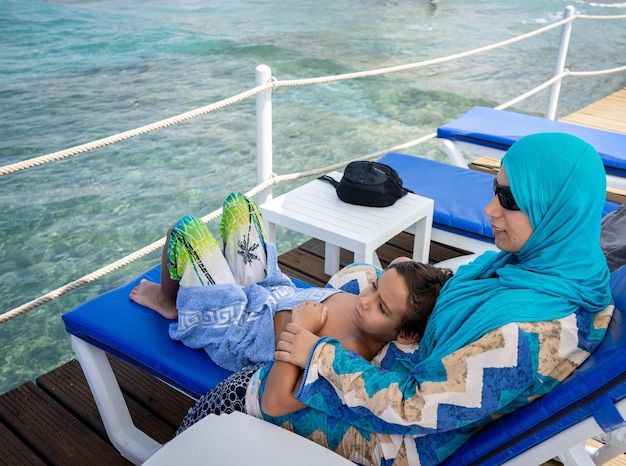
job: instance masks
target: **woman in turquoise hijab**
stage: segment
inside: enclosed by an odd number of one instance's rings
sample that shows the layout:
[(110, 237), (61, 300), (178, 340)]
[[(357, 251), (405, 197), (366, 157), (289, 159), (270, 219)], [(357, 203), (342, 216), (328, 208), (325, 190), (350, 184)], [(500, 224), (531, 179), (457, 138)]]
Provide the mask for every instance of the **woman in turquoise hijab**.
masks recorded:
[(424, 356), (436, 351), (439, 357), (463, 346), (485, 332), (511, 322), (531, 322), (557, 319), (573, 313), (579, 306), (593, 313), (610, 305), (609, 272), (605, 257), (599, 245), (602, 210), (606, 194), (606, 177), (601, 160), (593, 147), (574, 136), (556, 133), (542, 133), (523, 138), (511, 147), (502, 160), (502, 168), (495, 179), (493, 200), (484, 208), (490, 218), (496, 245), (502, 252), (484, 254), (469, 267), (461, 269), (455, 280), (441, 294), (431, 332), (425, 334), (434, 344), (421, 344), (421, 351)]
[[(312, 439), (360, 464), (439, 464), (485, 424), (498, 416), (515, 410), (551, 390), (587, 358), (604, 336), (612, 313), (608, 266), (600, 247), (600, 227), (607, 182), (601, 160), (592, 146), (575, 137), (558, 133), (544, 133), (524, 137), (508, 149), (494, 183), (494, 199), (485, 207), (500, 253), (488, 252), (464, 267), (445, 285), (417, 350), (405, 352), (392, 344), (376, 366), (345, 351), (335, 339), (319, 338), (292, 323), (282, 335), (275, 358), (304, 368), (303, 382), (296, 396), (310, 408), (275, 419), (260, 412), (264, 418)], [(259, 388), (253, 395), (262, 402), (264, 370), (260, 371), (251, 385)]]

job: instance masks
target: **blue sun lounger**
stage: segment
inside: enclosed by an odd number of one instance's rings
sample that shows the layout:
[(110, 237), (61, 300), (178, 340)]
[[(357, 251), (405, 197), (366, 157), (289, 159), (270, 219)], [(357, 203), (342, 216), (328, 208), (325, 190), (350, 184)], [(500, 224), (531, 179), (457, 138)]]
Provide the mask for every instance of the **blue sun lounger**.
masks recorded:
[[(494, 240), (488, 218), (483, 210), (493, 197), (493, 182), (494, 176), (490, 174), (405, 154), (391, 152), (385, 155), (378, 161), (393, 167), (399, 174), (405, 186), (419, 195), (434, 199), (434, 206), (432, 240), (459, 248), (478, 255), (488, 249), (495, 250)], [(603, 216), (617, 209), (618, 204), (606, 200)]]
[(106, 354), (111, 354), (134, 365), (195, 399), (196, 399), (231, 373), (215, 365), (203, 350), (194, 350), (170, 338), (168, 331), (169, 322), (156, 313), (129, 300), (129, 292), (144, 278), (154, 281), (160, 281), (160, 266), (157, 266), (123, 286), (96, 297), (62, 316), (66, 329), (71, 335), (72, 346), (90, 387), (110, 441), (123, 456), (135, 464), (141, 464), (163, 445), (134, 426), (127, 405)]
[(607, 183), (610, 188), (626, 189), (626, 134), (617, 133), (543, 118), (509, 111), (477, 106), (473, 108), (458, 118), (438, 128), (437, 137), (444, 139), (442, 147), (456, 166), (467, 166), (462, 154), (462, 151), (490, 156), (499, 159), (512, 144), (525, 135), (544, 132), (561, 132), (577, 136), (594, 146), (603, 161), (607, 175)]
[[(106, 355), (108, 353), (128, 362), (163, 381), (195, 400), (232, 373), (216, 365), (204, 350), (192, 349), (169, 337), (168, 328), (170, 322), (156, 313), (133, 302), (128, 298), (130, 291), (144, 278), (154, 282), (160, 282), (160, 266), (156, 266), (125, 285), (96, 297), (62, 316), (67, 332), (71, 334), (72, 346), (84, 372), (111, 442), (123, 456), (136, 464), (141, 464), (162, 446), (134, 425), (120, 388)], [(311, 287), (306, 283), (292, 278), (298, 287)]]
[[(110, 353), (129, 362), (188, 394), (195, 399), (231, 373), (215, 365), (204, 351), (191, 349), (168, 337), (169, 321), (129, 300), (128, 294), (141, 278), (159, 280), (159, 266), (123, 286), (104, 294), (63, 315), (66, 330), (71, 334), (72, 344), (95, 399), (109, 438), (122, 455), (136, 464), (142, 463), (163, 446), (133, 425), (125, 400), (105, 354)], [(626, 334), (624, 330), (624, 315), (626, 311), (626, 265), (612, 274), (611, 284), (617, 308), (605, 339), (596, 352), (553, 392), (489, 426), (472, 439), (447, 461), (447, 465), (499, 464), (509, 460), (513, 464), (539, 464), (564, 451), (564, 458), (581, 458), (579, 443), (595, 435), (613, 431), (626, 425), (623, 419), (626, 412), (626, 365), (622, 362), (626, 350)], [(620, 444), (602, 452), (602, 457), (626, 450), (622, 434)], [(306, 283), (295, 281), (298, 286), (307, 287)], [(586, 464), (571, 461), (565, 464)]]

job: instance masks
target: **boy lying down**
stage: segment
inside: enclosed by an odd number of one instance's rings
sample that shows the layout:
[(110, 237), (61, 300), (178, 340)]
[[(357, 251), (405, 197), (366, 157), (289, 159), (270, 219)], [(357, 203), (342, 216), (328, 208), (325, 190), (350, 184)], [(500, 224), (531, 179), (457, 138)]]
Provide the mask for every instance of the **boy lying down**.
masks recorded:
[[(405, 344), (416, 343), (422, 334), (441, 288), (451, 275), (450, 271), (401, 258), (391, 263), (386, 271), (382, 272), (370, 266), (354, 267), (370, 275), (364, 281), (371, 282), (357, 294), (334, 288), (298, 288), (279, 270), (275, 246), (267, 241), (260, 212), (254, 201), (239, 193), (232, 193), (224, 202), (220, 231), (223, 241), (222, 247), (202, 221), (194, 216), (185, 216), (169, 230), (167, 244), (162, 253), (161, 284), (143, 280), (130, 294), (130, 299), (157, 312), (164, 317), (176, 321), (169, 326), (170, 337), (194, 348), (203, 348), (218, 365), (234, 371), (253, 364), (272, 362), (276, 341), (286, 325), (292, 321), (318, 335), (337, 338), (344, 347), (370, 360), (389, 342), (395, 340)], [(300, 369), (287, 363), (275, 362), (269, 374), (263, 400), (263, 407), (270, 415), (280, 415), (295, 411), (304, 406), (292, 396), (299, 383)]]

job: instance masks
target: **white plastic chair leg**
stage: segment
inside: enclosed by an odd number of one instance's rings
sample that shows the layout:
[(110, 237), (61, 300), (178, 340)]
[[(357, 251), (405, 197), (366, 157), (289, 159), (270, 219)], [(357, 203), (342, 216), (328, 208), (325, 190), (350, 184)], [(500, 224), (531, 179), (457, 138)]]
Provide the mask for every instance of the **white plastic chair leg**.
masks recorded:
[(626, 452), (626, 428), (622, 428), (608, 433), (602, 433), (597, 438), (606, 444), (590, 453), (595, 464), (600, 465), (608, 462), (618, 456)]
[(110, 440), (120, 454), (135, 464), (141, 464), (163, 446), (134, 425), (124, 398), (105, 352), (71, 334), (72, 346), (85, 375), (102, 419), (105, 429)]
[(595, 466), (595, 464), (590, 457), (585, 448), (584, 444), (578, 444), (573, 447), (558, 455), (558, 459), (562, 462), (564, 466)]
[(456, 144), (452, 141), (448, 139), (444, 139), (441, 144), (442, 149), (448, 156), (452, 165), (464, 168), (468, 168), (468, 165), (461, 151)]

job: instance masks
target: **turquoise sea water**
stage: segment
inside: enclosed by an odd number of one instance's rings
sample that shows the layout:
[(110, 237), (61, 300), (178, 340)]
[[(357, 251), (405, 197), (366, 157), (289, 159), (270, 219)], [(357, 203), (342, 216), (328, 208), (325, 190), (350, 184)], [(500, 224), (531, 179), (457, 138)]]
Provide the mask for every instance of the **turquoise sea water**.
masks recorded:
[[(493, 1), (441, 0), (434, 4), (426, 0), (342, 0), (307, 2), (293, 0), (153, 1), (0, 1), (0, 166), (74, 146), (182, 113), (254, 87), (254, 68), (261, 63), (269, 65), (278, 79), (296, 79), (365, 70), (434, 58), (493, 43), (540, 27), (560, 18), (567, 3), (561, 0)], [(230, 190), (249, 190), (255, 183), (254, 103), (253, 99), (168, 129), (44, 166), (0, 177), (0, 312), (5, 312), (120, 258), (160, 238), (172, 222), (186, 212), (203, 215), (217, 208)], [(286, 173), (357, 157), (427, 134), (475, 104), (495, 106), (550, 78), (559, 31), (498, 52), (424, 70), (315, 87), (283, 89), (274, 92), (274, 140), (275, 172)], [(122, 283), (159, 261), (157, 252), (140, 261), (0, 326), (0, 394), (74, 357), (59, 315), (86, 300)], [(623, 65), (626, 36), (625, 22), (579, 22), (575, 24), (568, 65), (576, 70), (599, 69)], [(571, 78), (565, 82), (558, 116), (563, 116), (626, 85), (624, 74), (585, 79)], [(572, 3), (582, 13), (606, 15), (626, 13), (626, 3), (599, 1), (595, 4)], [(515, 108), (540, 115), (546, 110), (546, 92)], [(409, 151), (427, 157), (444, 159), (435, 142)], [(280, 246), (283, 251), (301, 238), (289, 236)]]

